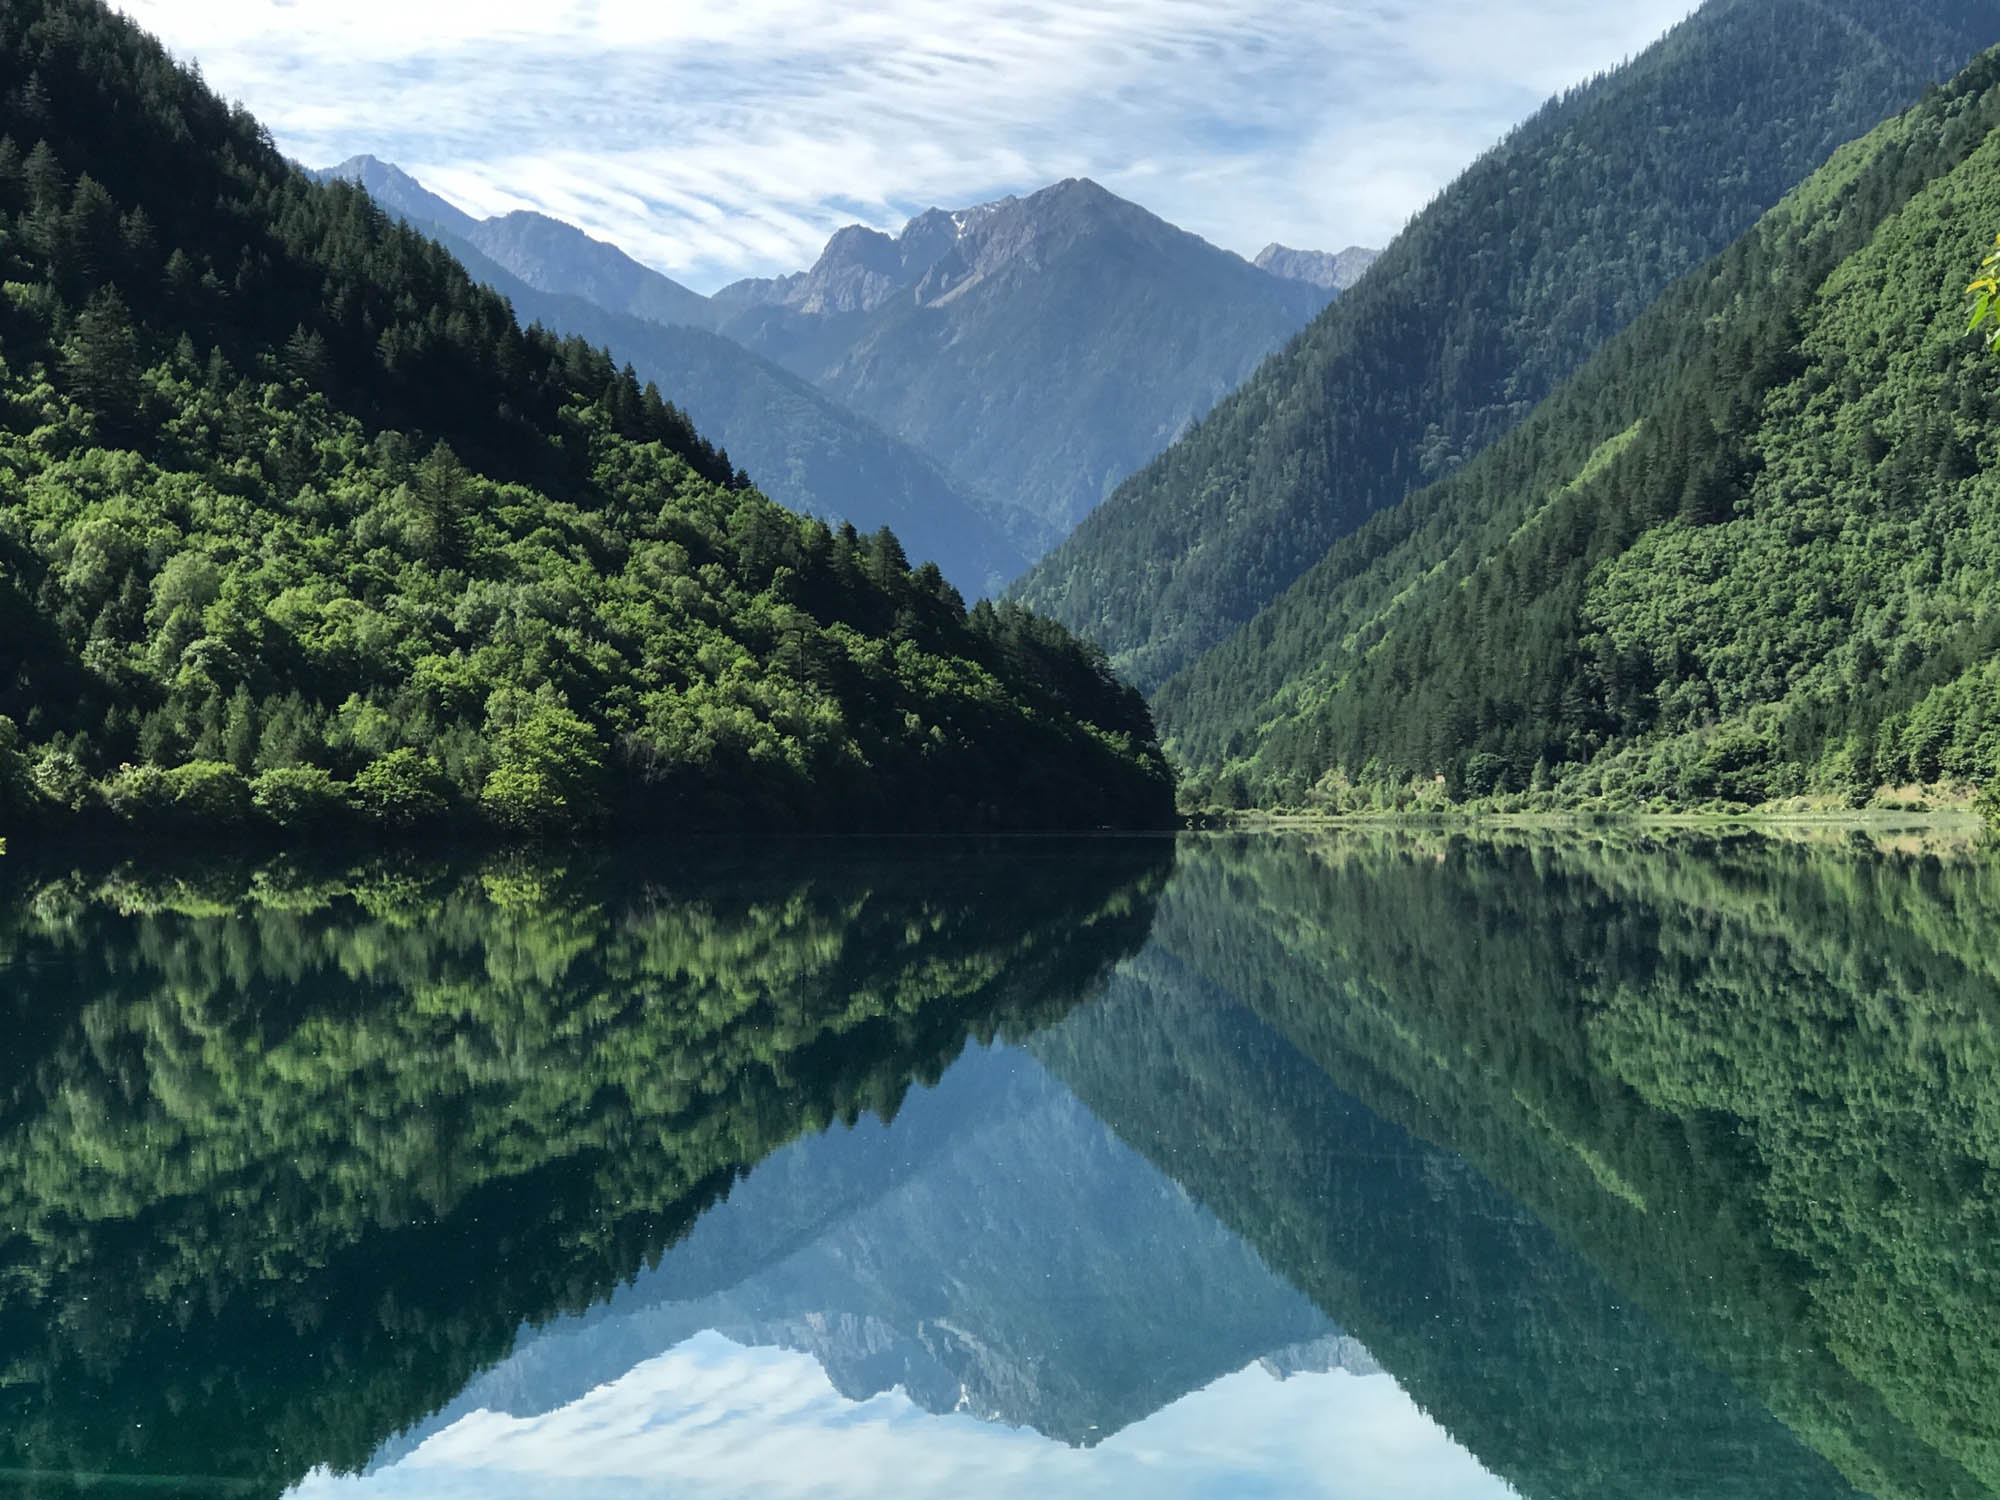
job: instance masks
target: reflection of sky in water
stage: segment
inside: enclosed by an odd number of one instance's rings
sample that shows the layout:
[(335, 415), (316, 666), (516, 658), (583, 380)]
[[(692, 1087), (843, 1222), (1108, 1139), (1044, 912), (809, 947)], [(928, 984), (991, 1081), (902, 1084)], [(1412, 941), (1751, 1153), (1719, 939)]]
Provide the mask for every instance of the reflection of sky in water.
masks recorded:
[(688, 1496), (869, 1497), (891, 1494), (998, 1497), (1379, 1497), (1383, 1500), (1484, 1500), (1513, 1493), (1481, 1468), (1385, 1376), (1357, 1377), (1342, 1370), (1278, 1380), (1257, 1366), (1186, 1396), (1089, 1450), (1073, 1449), (1026, 1429), (922, 1412), (897, 1390), (855, 1404), (839, 1396), (811, 1356), (772, 1349), (745, 1349), (708, 1332), (545, 1416), (523, 1419), (481, 1411), (460, 1420), (393, 1465), (357, 1479), (315, 1474), (292, 1493), (299, 1500), (373, 1500), (377, 1497), (586, 1497)]

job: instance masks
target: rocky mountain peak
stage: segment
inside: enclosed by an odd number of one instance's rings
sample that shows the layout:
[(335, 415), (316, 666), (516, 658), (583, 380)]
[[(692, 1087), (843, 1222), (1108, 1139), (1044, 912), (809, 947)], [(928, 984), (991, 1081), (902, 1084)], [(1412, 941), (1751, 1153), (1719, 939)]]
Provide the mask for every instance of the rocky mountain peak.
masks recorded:
[(382, 208), (398, 216), (423, 220), (453, 232), (464, 233), (476, 227), (479, 221), (428, 189), (402, 169), (365, 153), (311, 174), (322, 181), (348, 181), (363, 187)]
[(1358, 247), (1350, 247), (1338, 252), (1303, 251), (1272, 242), (1252, 262), (1259, 268), (1284, 279), (1303, 282), (1333, 291), (1344, 291), (1351, 287), (1379, 256), (1379, 251)]

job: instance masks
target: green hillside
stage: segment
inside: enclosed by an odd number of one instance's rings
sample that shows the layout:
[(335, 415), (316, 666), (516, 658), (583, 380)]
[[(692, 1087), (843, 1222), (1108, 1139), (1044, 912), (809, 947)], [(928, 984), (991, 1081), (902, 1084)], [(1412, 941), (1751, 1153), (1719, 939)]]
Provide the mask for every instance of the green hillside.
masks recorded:
[(1881, 784), (1985, 781), (1999, 762), (2000, 482), (1994, 470), (2000, 375), (1965, 331), (1963, 288), (2000, 218), (2000, 58), (1990, 54), (1914, 110), (1842, 152), (1712, 266), (1685, 280), (1517, 431), (1455, 476), (1379, 517), (1341, 545), (1248, 629), (1162, 690), (1158, 705), (1172, 742), (1191, 764), (1245, 774), (1250, 799), (1366, 806), (1407, 797), (1413, 778), (1459, 797), (1546, 790), (1555, 798), (1617, 806), (1762, 801), (1808, 793), (1862, 802)]
[(1111, 678), (1099, 653), (1016, 609), (972, 611), (932, 566), (914, 569), (887, 530), (865, 538), (786, 513), (756, 492), (658, 393), (585, 343), (520, 329), (507, 306), (433, 243), (383, 217), (358, 188), (313, 183), (151, 41), (94, 0), (23, 0), (0, 17), (0, 717), (0, 823), (309, 827), (359, 818), (379, 828), (487, 824), (509, 828), (911, 827), (1150, 823), (1171, 814), (1169, 784), (1143, 704)]
[(1722, 250), (1835, 149), (1913, 102), (1926, 83), (1948, 78), (2000, 35), (2000, 5), (1993, 0), (1713, 0), (1631, 64), (1557, 99), (1466, 172), (1393, 243), (1367, 276), (1187, 437), (1127, 483), (1017, 587), (1017, 595), (1105, 646), (1121, 669), (1148, 691), (1253, 616), (1373, 513), (1448, 473), (1523, 420), (1538, 402), (1681, 275)]

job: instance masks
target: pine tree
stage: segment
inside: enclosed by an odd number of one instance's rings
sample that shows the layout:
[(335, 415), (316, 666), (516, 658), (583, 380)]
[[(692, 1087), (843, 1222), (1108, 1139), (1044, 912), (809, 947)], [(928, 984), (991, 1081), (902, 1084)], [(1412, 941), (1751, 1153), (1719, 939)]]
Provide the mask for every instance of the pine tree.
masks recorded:
[(63, 369), (73, 395), (115, 433), (129, 426), (137, 409), (139, 354), (136, 334), (124, 301), (115, 288), (107, 286), (94, 295), (80, 314), (63, 349)]

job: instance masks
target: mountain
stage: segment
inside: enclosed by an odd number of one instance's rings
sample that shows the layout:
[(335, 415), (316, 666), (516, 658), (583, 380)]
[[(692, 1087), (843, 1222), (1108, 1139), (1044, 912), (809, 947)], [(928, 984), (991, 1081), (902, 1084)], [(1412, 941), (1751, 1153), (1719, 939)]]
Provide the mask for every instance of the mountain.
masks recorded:
[(388, 219), (353, 185), (314, 183), (153, 41), (96, 0), (25, 0), (0, 14), (0, 460), (10, 477), (0, 536), (0, 822), (119, 827), (162, 837), (256, 827), (305, 839), (327, 823), (569, 834), (585, 830), (1153, 822), (1171, 817), (1171, 790), (1143, 704), (1113, 680), (1096, 650), (1014, 607), (971, 611), (934, 566), (915, 568), (886, 528), (866, 538), (788, 513), (757, 492), (684, 416), (599, 348), (530, 328), (437, 244)]
[(895, 239), (857, 226), (838, 233), (809, 273), (724, 287), (714, 298), (721, 332), (770, 357), (939, 461), (959, 485), (1008, 507), (1037, 553), (1087, 513), (1109, 490), (1194, 422), (1320, 309), (1328, 294), (1318, 287), (1270, 275), (1084, 180), (1068, 180), (1036, 193), (953, 213), (934, 209), (912, 220)]
[(615, 246), (593, 238), (573, 226), (532, 211), (519, 211), (479, 220), (426, 189), (401, 169), (365, 154), (311, 174), (323, 180), (340, 179), (359, 183), (386, 209), (402, 218), (446, 230), (537, 291), (580, 297), (607, 310), (658, 323), (707, 327), (714, 321), (708, 299), (636, 261)]
[(2000, 34), (2000, 0), (1711, 0), (1637, 59), (1552, 101), (1474, 165), (1413, 221), (1357, 286), (1175, 446), (1126, 483), (1018, 586), (1016, 594), (1105, 646), (1120, 669), (1148, 692), (1251, 618), (1371, 515), (1453, 470), (1521, 422), (1535, 405), (1682, 275), (1721, 251), (1839, 146), (1909, 105), (1927, 84), (1949, 78)]
[(1365, 525), (1236, 638), (1160, 691), (1162, 721), (1189, 763), (1240, 770), (1255, 801), (1397, 799), (1418, 783), (1461, 798), (1513, 792), (1596, 806), (1752, 804), (1805, 795), (1858, 806), (1883, 786), (1999, 779), (2000, 595), (2000, 368), (1966, 332), (1963, 292), (2000, 223), (2000, 53), (1990, 53), (1918, 107), (1841, 152), (1712, 266), (1685, 280), (1513, 433), (1455, 476)]
[(1258, 268), (1286, 279), (1305, 282), (1330, 291), (1340, 292), (1350, 289), (1379, 257), (1381, 252), (1353, 246), (1336, 253), (1299, 250), (1273, 243), (1260, 252), (1253, 262)]
[(531, 213), (478, 221), (426, 189), (410, 175), (371, 157), (359, 157), (312, 175), (360, 183), (384, 209), (448, 246), (478, 281), (507, 297), (518, 317), (603, 346), (670, 395), (701, 431), (713, 437), (771, 498), (790, 509), (867, 531), (890, 525), (916, 560), (933, 562), (967, 595), (995, 593), (1030, 561), (985, 505), (963, 494), (934, 462), (843, 408), (801, 378), (705, 329), (713, 320), (703, 299), (566, 224)]

